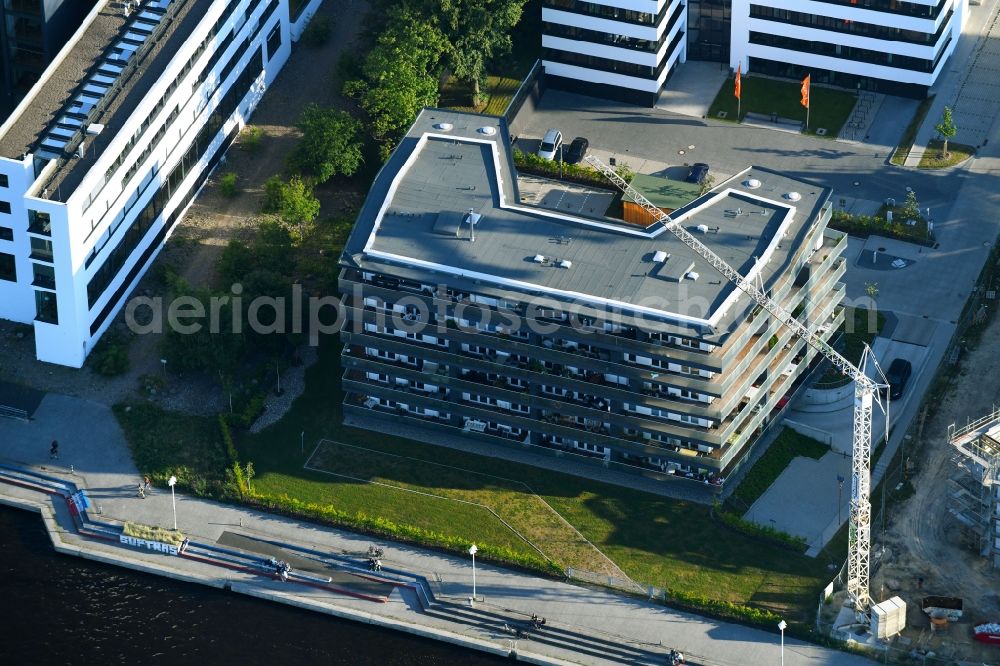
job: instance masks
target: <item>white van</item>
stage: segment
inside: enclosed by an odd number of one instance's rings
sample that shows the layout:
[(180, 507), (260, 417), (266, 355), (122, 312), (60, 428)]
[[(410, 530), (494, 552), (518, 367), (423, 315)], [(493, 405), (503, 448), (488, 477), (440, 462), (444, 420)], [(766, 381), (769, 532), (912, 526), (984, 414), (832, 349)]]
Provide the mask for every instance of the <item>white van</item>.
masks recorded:
[(563, 140), (561, 132), (555, 129), (549, 129), (545, 134), (539, 146), (537, 153), (538, 157), (547, 160), (554, 160), (560, 149)]

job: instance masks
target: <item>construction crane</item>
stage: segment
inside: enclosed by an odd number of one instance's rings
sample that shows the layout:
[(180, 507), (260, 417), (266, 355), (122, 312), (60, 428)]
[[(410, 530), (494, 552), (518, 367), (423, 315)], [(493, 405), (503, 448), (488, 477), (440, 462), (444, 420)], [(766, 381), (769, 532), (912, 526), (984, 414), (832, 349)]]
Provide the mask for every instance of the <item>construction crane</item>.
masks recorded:
[(654, 223), (662, 223), (666, 229), (719, 272), (735, 286), (749, 296), (797, 336), (826, 357), (837, 369), (855, 381), (853, 434), (852, 485), (850, 516), (847, 590), (859, 621), (868, 622), (871, 604), (869, 582), (871, 537), (870, 470), (872, 415), (873, 405), (877, 400), (881, 408), (879, 391), (887, 385), (872, 380), (864, 371), (871, 353), (867, 346), (861, 358), (860, 369), (845, 358), (815, 332), (799, 321), (795, 316), (772, 299), (758, 286), (743, 276), (664, 212), (650, 202), (612, 169), (594, 156), (588, 156), (585, 160), (607, 178), (652, 216)]

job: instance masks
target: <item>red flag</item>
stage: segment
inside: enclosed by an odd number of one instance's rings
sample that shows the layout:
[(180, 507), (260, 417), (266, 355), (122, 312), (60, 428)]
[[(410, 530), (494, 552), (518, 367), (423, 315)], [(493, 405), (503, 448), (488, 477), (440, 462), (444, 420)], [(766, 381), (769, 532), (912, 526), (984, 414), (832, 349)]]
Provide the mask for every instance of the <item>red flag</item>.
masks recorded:
[(810, 93), (811, 75), (807, 75), (802, 81), (801, 90), (801, 100), (800, 102), (802, 106), (808, 109), (810, 106)]
[(741, 99), (741, 66), (742, 65), (738, 64), (735, 76), (735, 84), (734, 95), (737, 99)]

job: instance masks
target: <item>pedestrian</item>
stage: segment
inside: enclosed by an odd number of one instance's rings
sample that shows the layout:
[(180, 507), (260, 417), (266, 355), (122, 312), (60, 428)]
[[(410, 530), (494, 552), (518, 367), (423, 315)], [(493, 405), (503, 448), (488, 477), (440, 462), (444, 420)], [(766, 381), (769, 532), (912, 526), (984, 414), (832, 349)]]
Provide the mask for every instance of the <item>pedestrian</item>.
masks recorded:
[(138, 484), (138, 497), (143, 498), (145, 498), (145, 493), (143, 484), (139, 483), (141, 484)]
[(59, 444), (57, 440), (52, 440), (50, 448), (50, 459), (58, 459), (58, 452)]
[(151, 487), (151, 480), (149, 476), (145, 475), (143, 480), (144, 490), (145, 492), (149, 492)]

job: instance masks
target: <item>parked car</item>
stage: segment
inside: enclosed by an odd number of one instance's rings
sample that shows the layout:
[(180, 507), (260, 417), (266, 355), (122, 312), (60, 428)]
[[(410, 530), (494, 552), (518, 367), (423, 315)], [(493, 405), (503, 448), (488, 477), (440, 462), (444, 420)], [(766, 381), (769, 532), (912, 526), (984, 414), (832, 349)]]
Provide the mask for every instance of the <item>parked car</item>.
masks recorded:
[(537, 153), (538, 157), (547, 160), (554, 160), (562, 144), (562, 133), (555, 129), (549, 129), (545, 134), (539, 146)]
[(886, 374), (886, 378), (889, 384), (888, 396), (891, 401), (900, 398), (903, 393), (908, 380), (912, 373), (912, 366), (910, 362), (904, 359), (897, 358), (892, 361)]
[(589, 140), (583, 137), (576, 137), (564, 152), (564, 162), (571, 164), (576, 164), (582, 162), (587, 153), (589, 146)]
[(686, 182), (697, 184), (701, 184), (707, 176), (709, 172), (709, 165), (706, 163), (695, 163), (690, 168), (686, 178)]

